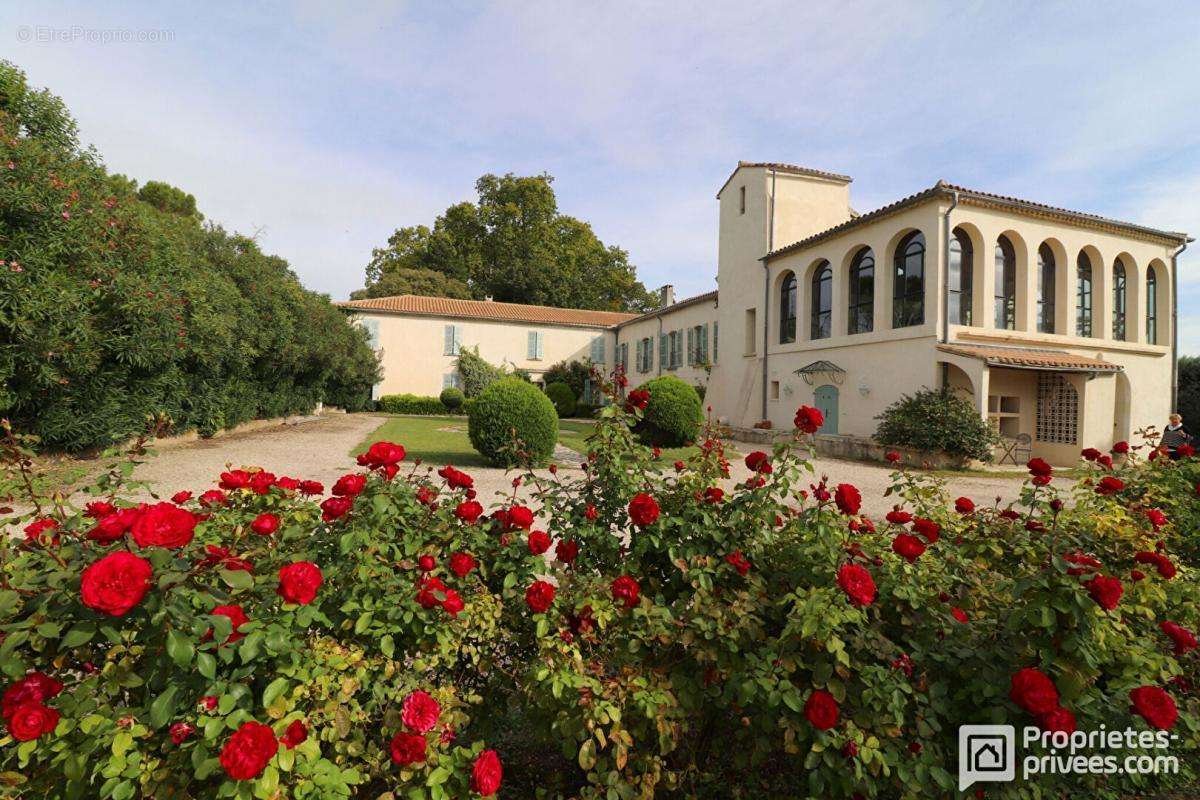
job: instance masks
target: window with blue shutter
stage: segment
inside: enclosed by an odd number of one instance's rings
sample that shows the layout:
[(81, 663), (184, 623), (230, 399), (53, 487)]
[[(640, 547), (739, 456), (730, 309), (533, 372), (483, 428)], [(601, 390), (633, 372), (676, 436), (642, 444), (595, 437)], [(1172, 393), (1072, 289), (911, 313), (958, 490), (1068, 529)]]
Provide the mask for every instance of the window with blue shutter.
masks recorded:
[(698, 360), (702, 365), (706, 365), (710, 363), (709, 358), (708, 323), (705, 323), (697, 328), (699, 340), (699, 350), (700, 354)]
[(696, 360), (696, 355), (695, 328), (687, 328), (687, 343), (686, 362), (689, 366), (695, 364)]
[(659, 339), (659, 364), (660, 368), (667, 368), (669, 365), (668, 349), (669, 343), (668, 335), (665, 333), (661, 333)]
[(719, 323), (715, 322), (713, 324), (712, 353), (712, 363), (716, 363), (719, 356), (718, 341)]
[(605, 364), (605, 339), (602, 335), (594, 338), (591, 343), (591, 361), (596, 364)]
[(462, 326), (450, 324), (444, 326), (444, 355), (459, 355), (461, 349), (463, 336), (462, 333)]
[(369, 346), (376, 351), (379, 347), (379, 320), (367, 318), (362, 320), (362, 324), (367, 333)]
[(531, 360), (541, 360), (543, 357), (544, 341), (544, 333), (536, 331), (529, 331), (527, 339), (527, 358)]
[(443, 375), (443, 389), (450, 388), (460, 388), (460, 377), (457, 370)]

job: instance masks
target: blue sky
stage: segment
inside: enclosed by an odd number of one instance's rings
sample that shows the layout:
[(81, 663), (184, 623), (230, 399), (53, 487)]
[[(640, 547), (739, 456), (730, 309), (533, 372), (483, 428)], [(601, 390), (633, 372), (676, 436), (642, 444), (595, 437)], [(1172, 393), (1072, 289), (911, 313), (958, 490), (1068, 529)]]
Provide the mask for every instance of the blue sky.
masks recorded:
[[(648, 288), (671, 282), (681, 297), (711, 289), (715, 273), (717, 190), (738, 159), (784, 161), (853, 175), (852, 204), (863, 212), (930, 185), (938, 179), (1170, 229), (1200, 233), (1200, 3), (896, 2), (883, 3), (652, 3), (318, 2), (237, 4), (7, 3), (0, 10), (0, 55), (25, 68), (32, 82), (62, 95), (111, 169), (141, 179), (163, 179), (192, 191), (207, 217), (259, 239), (266, 250), (287, 257), (306, 285), (341, 299), (360, 284), (369, 252), (399, 226), (427, 222), (452, 202), (473, 198), (473, 182), (483, 172), (552, 173), (562, 210), (591, 222), (603, 241), (626, 248)], [(1181, 277), (1181, 350), (1200, 355), (1200, 248), (1184, 256)], [(157, 42), (91, 42), (86, 31), (167, 31)]]

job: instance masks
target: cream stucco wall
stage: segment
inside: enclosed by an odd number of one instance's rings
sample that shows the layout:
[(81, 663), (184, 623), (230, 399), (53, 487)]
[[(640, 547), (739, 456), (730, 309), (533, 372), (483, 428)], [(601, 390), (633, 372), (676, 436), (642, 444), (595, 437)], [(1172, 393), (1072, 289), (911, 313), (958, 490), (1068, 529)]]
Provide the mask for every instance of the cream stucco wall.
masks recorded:
[[(668, 374), (673, 375), (692, 385), (709, 387), (709, 373), (701, 363), (687, 364), (687, 329), (707, 325), (708, 349), (709, 362), (714, 363), (714, 354), (717, 361), (727, 356), (724, 350), (724, 331), (718, 324), (716, 300), (681, 304), (656, 315), (622, 324), (616, 333), (620, 344), (628, 344), (628, 360), (627, 375), (631, 386), (636, 386), (659, 375)], [(681, 338), (682, 364), (676, 368), (671, 368), (660, 362), (659, 333), (666, 334), (676, 330)], [(651, 368), (643, 372), (637, 371), (636, 344), (644, 338), (650, 338), (653, 355)]]

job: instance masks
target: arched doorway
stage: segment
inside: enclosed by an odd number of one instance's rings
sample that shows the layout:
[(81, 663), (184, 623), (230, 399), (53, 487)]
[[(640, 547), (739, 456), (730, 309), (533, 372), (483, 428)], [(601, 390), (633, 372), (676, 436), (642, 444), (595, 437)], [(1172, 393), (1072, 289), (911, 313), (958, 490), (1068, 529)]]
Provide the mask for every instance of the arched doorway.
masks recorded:
[(824, 423), (816, 433), (820, 434), (838, 434), (838, 398), (839, 392), (837, 387), (832, 385), (821, 385), (814, 390), (814, 405), (824, 415)]

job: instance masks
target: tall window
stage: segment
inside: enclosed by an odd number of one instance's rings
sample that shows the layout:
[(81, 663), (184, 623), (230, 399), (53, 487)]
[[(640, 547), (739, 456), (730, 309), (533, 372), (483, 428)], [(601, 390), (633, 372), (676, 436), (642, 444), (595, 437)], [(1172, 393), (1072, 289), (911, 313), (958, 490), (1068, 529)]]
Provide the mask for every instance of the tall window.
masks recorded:
[(997, 329), (1015, 329), (1016, 294), (1016, 266), (1015, 251), (1010, 241), (1004, 236), (1000, 236), (995, 247), (995, 290), (994, 295), (995, 325)]
[(1056, 263), (1053, 252), (1047, 244), (1043, 243), (1038, 250), (1038, 310), (1037, 331), (1044, 333), (1055, 333)]
[(828, 338), (831, 333), (832, 287), (832, 270), (828, 262), (824, 262), (814, 270), (811, 286), (812, 294), (810, 328), (810, 338), (814, 340)]
[(872, 251), (868, 248), (862, 248), (853, 258), (849, 272), (849, 300), (847, 334), (853, 334), (873, 331), (874, 302), (874, 270), (875, 264)]
[(1077, 257), (1076, 326), (1076, 336), (1092, 337), (1092, 321), (1093, 297), (1092, 266), (1089, 258), (1082, 250)]
[(784, 278), (780, 292), (780, 343), (790, 343), (796, 341), (797, 316), (797, 280), (794, 273), (789, 272)]
[(1154, 266), (1149, 266), (1147, 271), (1146, 286), (1146, 342), (1152, 344), (1157, 344), (1157, 278)]
[(923, 324), (924, 320), (924, 277), (925, 243), (923, 235), (918, 231), (907, 235), (898, 245), (894, 261), (893, 296), (893, 327), (897, 328)]
[(955, 229), (950, 241), (949, 262), (949, 271), (947, 287), (947, 303), (949, 319), (952, 324), (972, 325), (973, 281), (973, 248), (969, 236), (960, 229)]
[(1126, 315), (1127, 295), (1126, 270), (1122, 260), (1118, 257), (1114, 263), (1113, 272), (1113, 321), (1112, 335), (1115, 340), (1122, 341), (1126, 340)]

